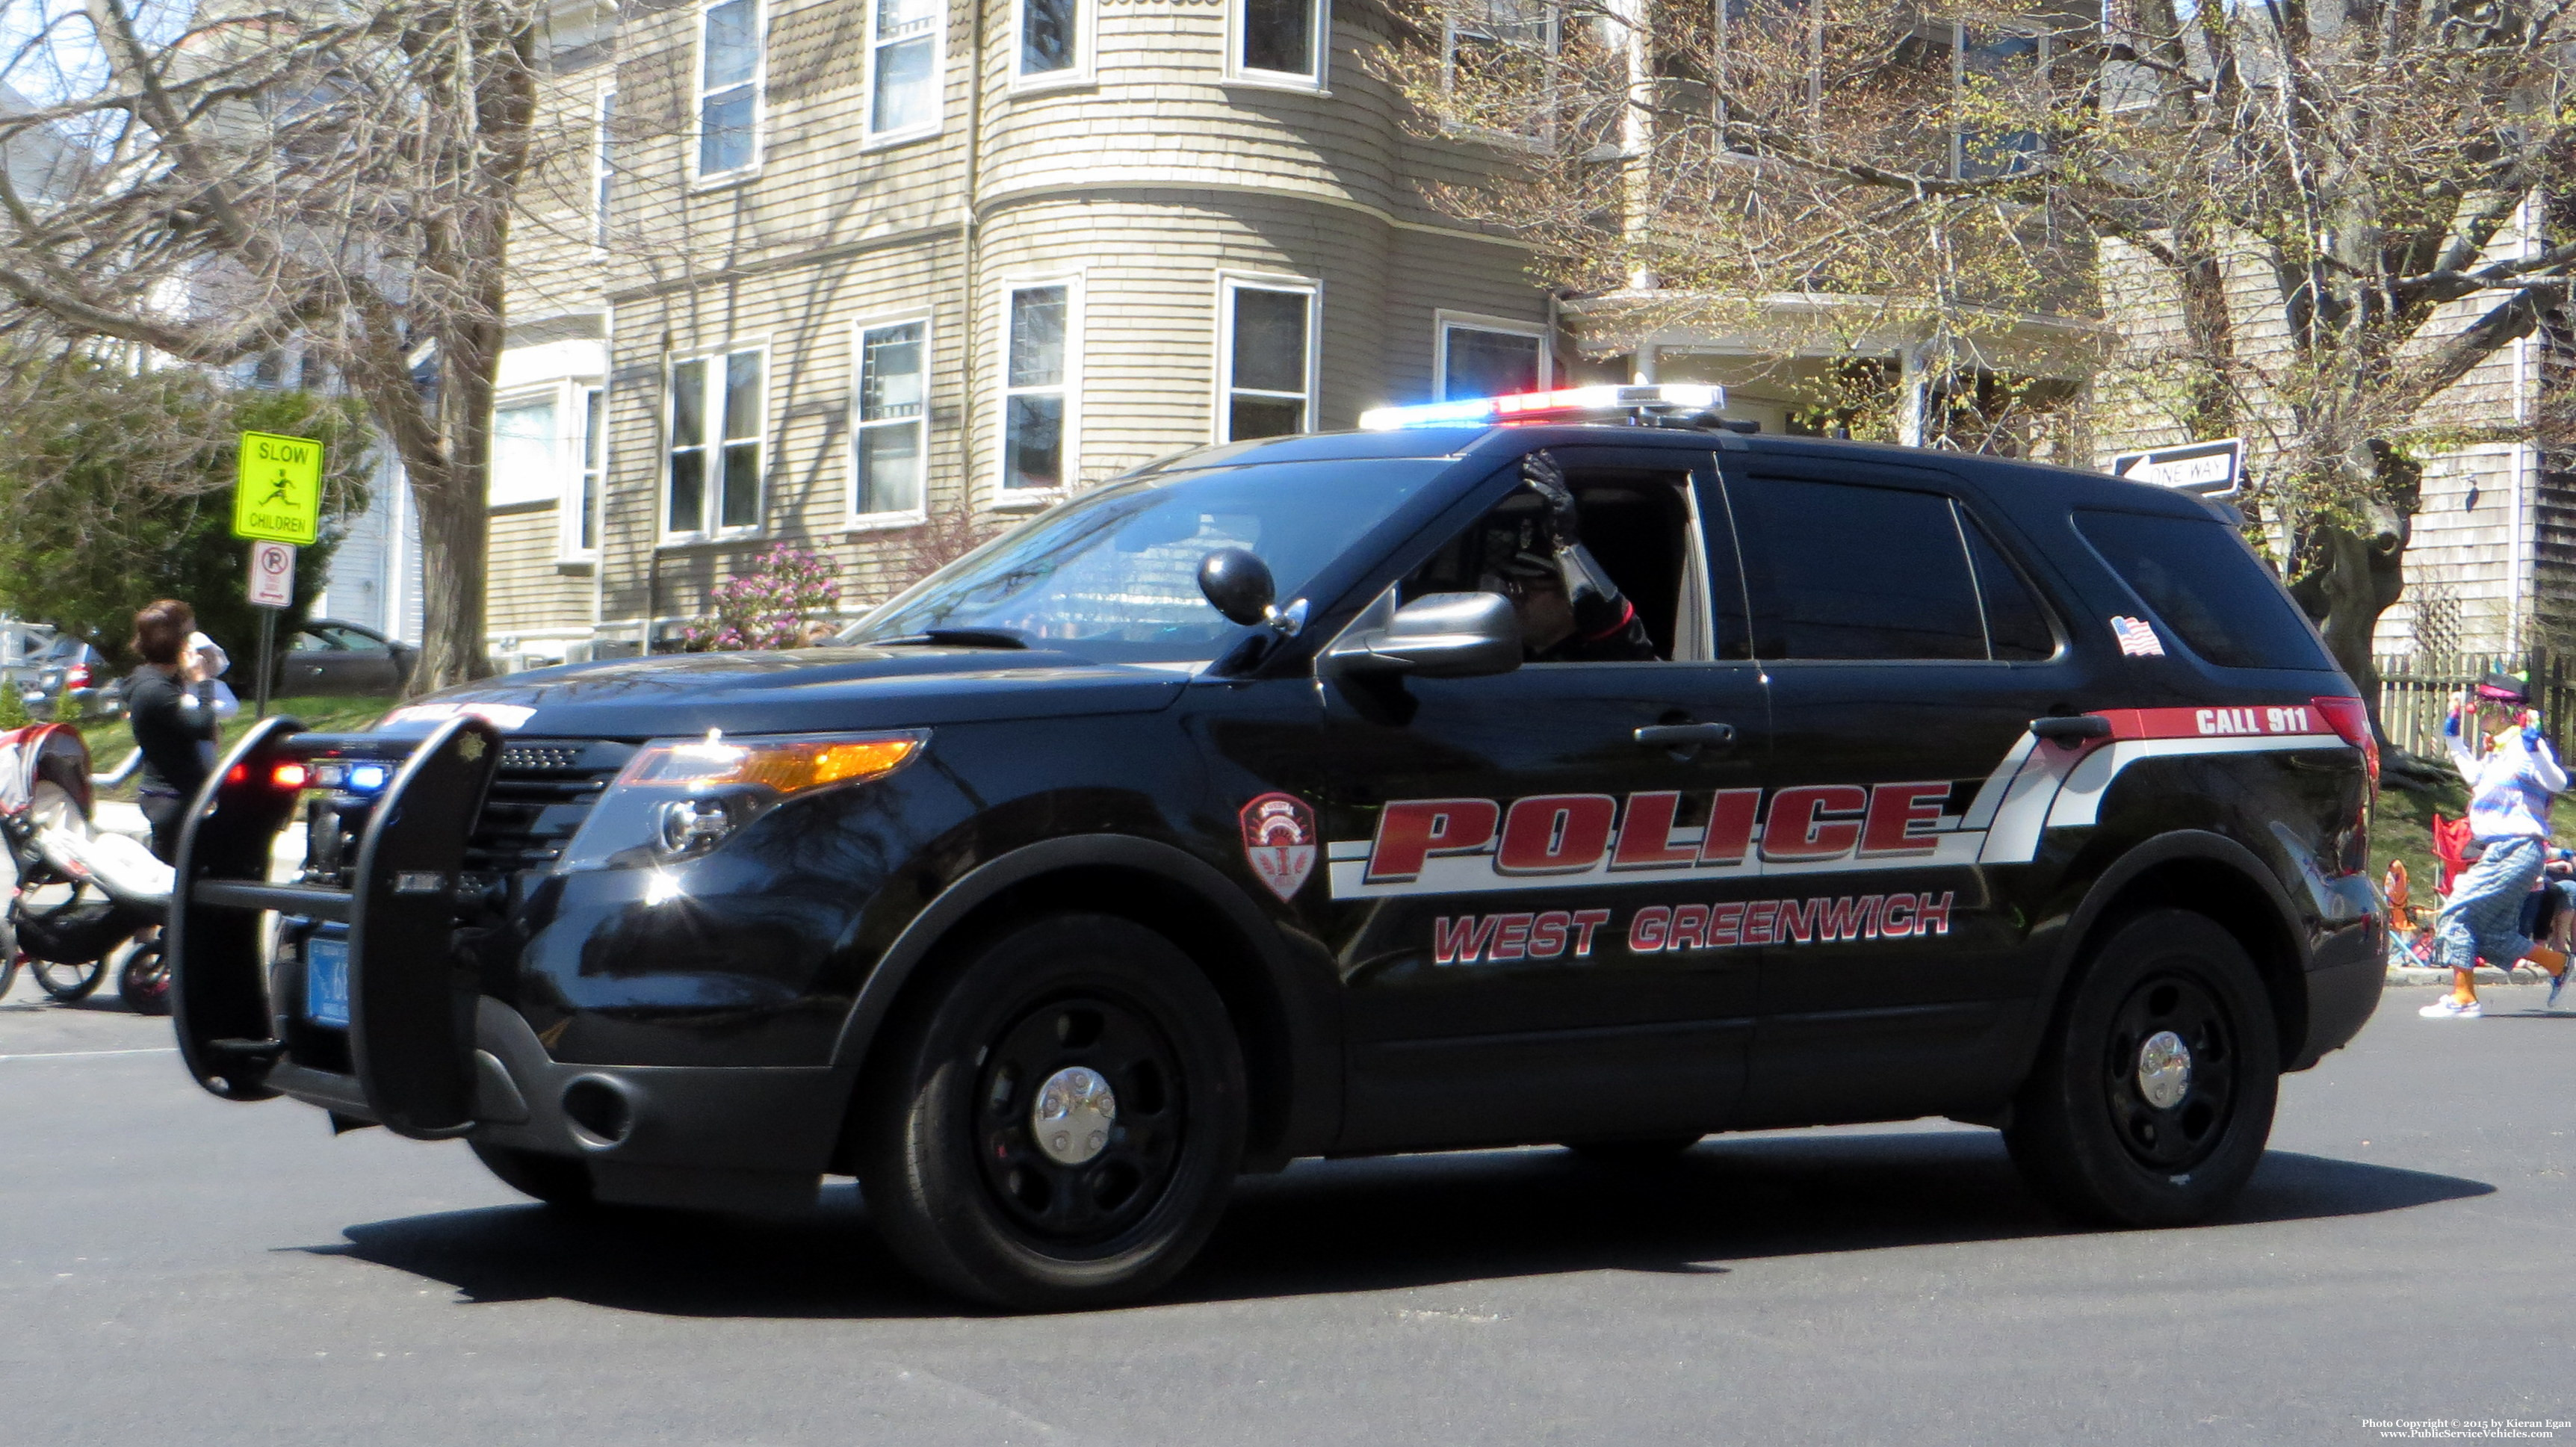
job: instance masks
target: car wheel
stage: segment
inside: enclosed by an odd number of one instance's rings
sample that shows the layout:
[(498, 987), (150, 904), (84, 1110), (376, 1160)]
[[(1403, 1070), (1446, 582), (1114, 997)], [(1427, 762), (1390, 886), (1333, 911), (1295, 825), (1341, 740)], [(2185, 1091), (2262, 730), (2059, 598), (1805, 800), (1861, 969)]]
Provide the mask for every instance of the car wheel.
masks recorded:
[(989, 939), (961, 960), (880, 1047), (860, 1093), (857, 1142), (862, 1195), (881, 1234), (907, 1266), (932, 1284), (983, 1302), (1032, 1311), (1091, 1307), (1133, 1298), (1167, 1281), (1197, 1252), (1221, 1215), (1246, 1139), (1245, 1081), (1240, 1049), (1223, 1003), (1192, 961), (1161, 935), (1120, 917), (1058, 913)]
[(596, 1205), (591, 1177), (586, 1164), (578, 1159), (469, 1140), (469, 1149), (493, 1175), (516, 1191), (559, 1209), (576, 1210), (587, 1209)]
[(2247, 953), (2232, 935), (2204, 915), (2169, 908), (2125, 921), (2093, 954), (2060, 1007), (2036, 1067), (2017, 1099), (2005, 1135), (2012, 1159), (2038, 1194), (2077, 1218), (2122, 1226), (2175, 1226), (2206, 1220), (2237, 1196), (2264, 1152), (2277, 1098), (2279, 1054), (2271, 1003)]
[(1677, 1134), (1670, 1137), (1576, 1142), (1566, 1143), (1566, 1149), (1590, 1163), (1617, 1168), (1651, 1167), (1671, 1162), (1698, 1144), (1703, 1137), (1695, 1135), (1685, 1137)]

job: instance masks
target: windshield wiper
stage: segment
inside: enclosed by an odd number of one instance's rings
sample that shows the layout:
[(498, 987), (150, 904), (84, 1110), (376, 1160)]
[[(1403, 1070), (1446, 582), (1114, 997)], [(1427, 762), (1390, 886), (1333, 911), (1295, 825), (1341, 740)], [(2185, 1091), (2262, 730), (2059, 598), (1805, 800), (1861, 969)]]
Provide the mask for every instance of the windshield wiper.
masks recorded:
[(992, 628), (937, 628), (900, 636), (862, 641), (862, 646), (941, 646), (1025, 650), (1031, 646), (1026, 636), (1015, 630)]

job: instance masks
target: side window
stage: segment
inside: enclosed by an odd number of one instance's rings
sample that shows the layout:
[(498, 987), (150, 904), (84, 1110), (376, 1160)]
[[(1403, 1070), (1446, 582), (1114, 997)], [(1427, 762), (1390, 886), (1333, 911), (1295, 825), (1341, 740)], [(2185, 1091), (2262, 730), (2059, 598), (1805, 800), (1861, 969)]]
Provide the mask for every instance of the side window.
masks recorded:
[[(1631, 468), (1586, 468), (1569, 459), (1566, 476), (1578, 502), (1583, 549), (1644, 622), (1652, 659), (1706, 661), (1714, 655), (1707, 609), (1711, 567), (1698, 544), (1700, 530), (1688, 472)], [(1575, 627), (1574, 612), (1552, 544), (1541, 499), (1527, 490), (1516, 492), (1450, 541), (1398, 585), (1401, 600), (1448, 592), (1495, 592), (1511, 600), (1522, 626), (1526, 660), (1533, 663), (1619, 660), (1617, 654), (1587, 644)], [(1731, 557), (1722, 561), (1724, 590), (1735, 588)]]
[(2093, 548), (2166, 627), (2202, 658), (2220, 666), (2316, 670), (2335, 667), (2308, 621), (2234, 530), (2219, 521), (2081, 509), (2075, 513), (2076, 526)]
[(2054, 657), (2059, 643), (2047, 612), (2026, 580), (1974, 518), (1961, 516), (1994, 660), (2006, 661), (2038, 661)]
[(1755, 651), (1760, 658), (1836, 660), (1986, 660), (1989, 655), (1978, 590), (1951, 500), (1930, 492), (1759, 476), (1730, 491), (1745, 538), (1746, 567), (1755, 580)]

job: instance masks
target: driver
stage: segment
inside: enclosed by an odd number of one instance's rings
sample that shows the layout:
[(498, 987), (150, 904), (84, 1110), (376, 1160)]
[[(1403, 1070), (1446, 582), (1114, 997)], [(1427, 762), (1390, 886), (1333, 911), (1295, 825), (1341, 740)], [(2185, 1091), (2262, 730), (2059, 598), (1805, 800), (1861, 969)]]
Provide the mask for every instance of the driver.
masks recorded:
[(1497, 519), (1488, 525), (1483, 542), (1478, 589), (1510, 599), (1520, 620), (1525, 649), (1531, 661), (1648, 661), (1658, 656), (1644, 624), (1611, 577), (1580, 541), (1579, 507), (1558, 463), (1544, 450), (1522, 459), (1523, 484), (1545, 503), (1543, 514)]

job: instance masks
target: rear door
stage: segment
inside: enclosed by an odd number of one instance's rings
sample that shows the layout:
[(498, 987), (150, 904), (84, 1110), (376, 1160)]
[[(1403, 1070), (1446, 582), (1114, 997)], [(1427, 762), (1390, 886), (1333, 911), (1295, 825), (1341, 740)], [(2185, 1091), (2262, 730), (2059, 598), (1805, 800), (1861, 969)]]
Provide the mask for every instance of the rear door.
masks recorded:
[[(1333, 775), (1325, 828), (1351, 1039), (1345, 1144), (1353, 1148), (1546, 1139), (1575, 1140), (1718, 1128), (1739, 1108), (1758, 977), (1752, 952), (1664, 949), (1675, 926), (1705, 941), (1714, 909), (1752, 889), (1758, 864), (1722, 824), (1712, 841), (1708, 826), (1719, 801), (1748, 823), (1769, 738), (1766, 691), (1749, 651), (1730, 537), (1713, 558), (1700, 539), (1716, 478), (1704, 450), (1557, 449), (1584, 508), (1587, 544), (1638, 605), (1664, 656), (1636, 662), (1530, 662), (1506, 675), (1461, 679), (1326, 679), (1326, 749)], [(1518, 494), (1403, 586), (1414, 594), (1476, 587), (1475, 546), (1535, 500)], [(1692, 726), (1732, 737), (1694, 742), (1642, 730)]]
[(1752, 1067), (1750, 1118), (1777, 1123), (1894, 1117), (1955, 1106), (2008, 1076), (2016, 1020), (2036, 987), (2030, 931), (2043, 902), (2032, 894), (2039, 825), (2013, 781), (2054, 761), (2028, 730), (2033, 718), (2075, 711), (2086, 696), (2052, 611), (1948, 473), (1810, 452), (1787, 455), (1731, 452), (1729, 484), (1743, 538), (1757, 652), (1771, 677), (1775, 731), (1760, 846), (1772, 918)]

